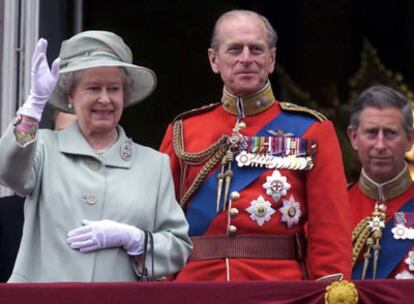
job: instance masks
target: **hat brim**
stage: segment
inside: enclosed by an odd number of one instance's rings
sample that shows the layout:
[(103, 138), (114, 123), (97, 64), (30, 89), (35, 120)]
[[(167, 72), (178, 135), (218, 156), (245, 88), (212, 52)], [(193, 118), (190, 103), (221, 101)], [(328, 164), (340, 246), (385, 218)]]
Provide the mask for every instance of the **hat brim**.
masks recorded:
[[(142, 101), (152, 93), (156, 87), (157, 83), (157, 79), (155, 73), (149, 69), (141, 66), (125, 63), (118, 61), (112, 61), (105, 60), (104, 63), (101, 59), (93, 60), (89, 60), (86, 62), (79, 62), (74, 66), (61, 68), (59, 74), (63, 74), (92, 68), (103, 67), (117, 67), (124, 68), (128, 75), (131, 81), (129, 84), (130, 85), (128, 97), (124, 101), (124, 107), (129, 107)], [(47, 101), (52, 105), (62, 111), (70, 113), (74, 113), (73, 108), (69, 108), (69, 101), (67, 96), (62, 91), (57, 85)]]

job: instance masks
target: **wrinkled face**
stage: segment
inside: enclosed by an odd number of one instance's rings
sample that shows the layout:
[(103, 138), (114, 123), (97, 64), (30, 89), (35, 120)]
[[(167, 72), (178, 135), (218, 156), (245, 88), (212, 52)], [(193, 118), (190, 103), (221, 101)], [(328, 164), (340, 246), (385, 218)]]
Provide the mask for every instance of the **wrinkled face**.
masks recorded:
[(414, 133), (407, 134), (403, 128), (402, 121), (402, 114), (398, 108), (389, 108), (379, 109), (372, 107), (368, 107), (363, 110), (360, 115), (359, 127), (356, 130), (350, 127), (347, 131), (353, 147), (357, 152), (365, 172), (370, 178), (379, 183), (388, 181), (400, 173), (404, 166), (404, 156), (405, 152), (409, 151), (413, 143)]
[(123, 110), (123, 85), (121, 71), (118, 67), (99, 67), (86, 69), (82, 73), (80, 78), (69, 97), (69, 101), (73, 106), (78, 119), (80, 128), (85, 136), (92, 134), (99, 133), (112, 132), (120, 120)]
[(222, 21), (218, 33), (219, 45), (217, 49), (210, 48), (208, 51), (210, 63), (213, 71), (221, 76), (225, 87), (229, 92), (237, 96), (248, 96), (253, 94), (263, 88), (267, 81), (269, 74), (273, 73), (275, 62), (275, 48), (270, 49), (268, 46), (265, 26), (262, 20), (251, 16), (232, 16)]

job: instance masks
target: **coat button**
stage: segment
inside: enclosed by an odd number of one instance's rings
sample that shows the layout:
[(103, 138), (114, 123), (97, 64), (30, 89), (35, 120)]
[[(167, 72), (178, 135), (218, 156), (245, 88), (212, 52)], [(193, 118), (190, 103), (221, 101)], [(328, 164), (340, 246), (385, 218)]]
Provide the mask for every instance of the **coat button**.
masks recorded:
[(87, 165), (91, 170), (96, 171), (100, 169), (100, 162), (95, 160), (90, 159), (86, 161)]
[(96, 204), (97, 200), (96, 196), (92, 194), (87, 194), (86, 196), (85, 194), (85, 199), (87, 204), (92, 205)]
[(239, 216), (239, 210), (236, 208), (231, 208), (230, 211), (230, 215), (233, 217), (237, 216), (238, 214)]
[(237, 231), (237, 227), (233, 225), (230, 225), (228, 228), (228, 232), (230, 235), (234, 235)]
[(246, 127), (246, 123), (243, 121), (242, 121), (238, 123), (238, 127), (241, 129), (247, 128)]
[(234, 192), (231, 192), (230, 197), (230, 199), (234, 200), (238, 200), (240, 197), (240, 193), (236, 191), (232, 191)]

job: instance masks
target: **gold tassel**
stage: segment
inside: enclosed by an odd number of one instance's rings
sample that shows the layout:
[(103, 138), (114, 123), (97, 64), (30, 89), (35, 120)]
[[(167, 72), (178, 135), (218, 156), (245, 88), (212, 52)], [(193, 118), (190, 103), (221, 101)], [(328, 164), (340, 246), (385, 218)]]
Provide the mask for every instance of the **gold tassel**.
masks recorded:
[(226, 158), (228, 166), (227, 170), (225, 173), (225, 184), (224, 195), (223, 210), (226, 209), (226, 206), (228, 198), (230, 187), (231, 181), (233, 176), (233, 172), (231, 166), (233, 159), (233, 154), (231, 151), (227, 151)]
[(375, 243), (373, 247), (374, 252), (373, 269), (373, 275), (372, 279), (376, 279), (376, 275), (377, 273), (379, 256), (381, 248), (380, 241), (380, 240), (382, 236), (382, 232), (380, 231), (375, 231), (374, 234)]
[(373, 240), (370, 236), (367, 240), (366, 245), (367, 245), (367, 249), (364, 255), (364, 263), (362, 272), (361, 279), (365, 279), (367, 270), (368, 268), (371, 257), (371, 252), (373, 244)]
[(220, 204), (222, 192), (224, 176), (224, 168), (225, 166), (222, 162), (221, 171), (218, 175), (217, 195), (216, 202), (216, 212), (218, 213), (220, 208)]
[(386, 207), (383, 203), (376, 202), (375, 209), (371, 216), (369, 216), (360, 221), (360, 222), (353, 231), (352, 235), (353, 247), (353, 253), (352, 257), (353, 261), (352, 265), (354, 266), (364, 247), (366, 247), (366, 250), (364, 254), (364, 262), (361, 279), (365, 279), (368, 267), (372, 256), (373, 270), (373, 279), (375, 279), (377, 274), (379, 257), (381, 248), (380, 241), (383, 235), (382, 230), (385, 225), (385, 220), (386, 216), (385, 211)]
[(352, 236), (353, 245), (352, 264), (354, 266), (357, 260), (360, 255), (363, 248), (366, 243), (369, 236), (370, 236), (369, 221), (371, 217), (369, 216), (360, 221), (360, 222), (353, 231)]

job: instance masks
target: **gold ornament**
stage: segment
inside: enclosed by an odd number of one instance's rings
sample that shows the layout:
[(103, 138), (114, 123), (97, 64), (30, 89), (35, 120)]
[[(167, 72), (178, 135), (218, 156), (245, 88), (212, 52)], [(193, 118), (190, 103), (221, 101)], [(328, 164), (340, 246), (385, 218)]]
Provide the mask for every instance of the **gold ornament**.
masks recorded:
[(326, 287), (325, 298), (325, 304), (354, 304), (358, 303), (358, 294), (357, 290), (352, 282), (349, 282), (345, 280), (343, 281), (336, 281), (332, 283)]

